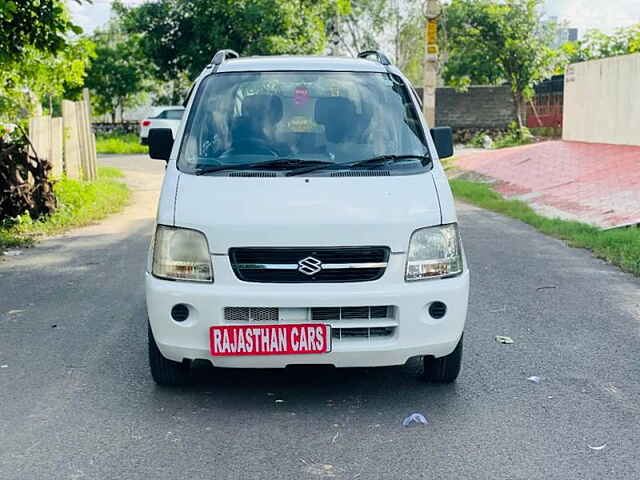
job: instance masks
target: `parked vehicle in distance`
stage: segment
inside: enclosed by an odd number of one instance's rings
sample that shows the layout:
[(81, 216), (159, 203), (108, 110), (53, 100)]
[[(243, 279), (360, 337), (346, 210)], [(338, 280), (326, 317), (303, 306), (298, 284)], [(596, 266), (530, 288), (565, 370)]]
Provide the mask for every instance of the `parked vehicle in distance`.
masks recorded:
[(148, 116), (140, 122), (140, 143), (143, 145), (148, 145), (148, 133), (150, 128), (170, 128), (175, 138), (176, 134), (184, 113), (184, 107), (180, 106), (157, 106), (152, 108)]
[(168, 161), (160, 198), (155, 233), (149, 252), (145, 283), (148, 323), (149, 360), (152, 377), (161, 386), (186, 383), (192, 362), (205, 360), (217, 367), (246, 368), (275, 368), (304, 364), (326, 364), (341, 367), (367, 367), (401, 365), (413, 357), (421, 357), (426, 381), (453, 382), (460, 372), (469, 290), (469, 273), (458, 228), (453, 197), (440, 160), (454, 154), (450, 127), (427, 128), (417, 95), (407, 78), (379, 52), (365, 51), (356, 58), (286, 56), (241, 58), (233, 51), (219, 51), (194, 84), (187, 102), (185, 121), (175, 137), (169, 127), (149, 129), (149, 156)]

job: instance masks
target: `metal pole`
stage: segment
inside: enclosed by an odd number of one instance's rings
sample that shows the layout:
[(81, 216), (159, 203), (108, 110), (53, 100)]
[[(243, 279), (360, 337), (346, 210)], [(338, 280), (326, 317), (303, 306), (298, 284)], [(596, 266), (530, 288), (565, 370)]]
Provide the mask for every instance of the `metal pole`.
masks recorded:
[(432, 127), (435, 126), (435, 98), (437, 82), (437, 70), (438, 52), (437, 37), (438, 19), (441, 13), (442, 8), (439, 0), (426, 0), (425, 5), (426, 18), (425, 33), (424, 81), (423, 88), (423, 112), (428, 125)]

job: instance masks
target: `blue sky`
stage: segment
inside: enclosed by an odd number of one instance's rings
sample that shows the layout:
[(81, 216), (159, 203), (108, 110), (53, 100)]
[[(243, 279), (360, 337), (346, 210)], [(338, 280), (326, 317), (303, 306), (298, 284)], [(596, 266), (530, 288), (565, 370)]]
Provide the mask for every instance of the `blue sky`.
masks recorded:
[[(596, 28), (609, 32), (620, 26), (627, 26), (636, 23), (640, 23), (640, 0), (545, 0), (545, 10), (549, 16), (556, 16), (561, 20), (567, 20), (570, 25), (578, 28), (583, 32), (590, 28)], [(85, 4), (79, 5), (73, 1), (67, 0), (70, 9), (74, 20), (88, 32), (90, 32), (106, 23), (110, 16), (111, 6), (111, 0), (93, 0), (93, 4)], [(126, 5), (134, 5), (153, 0), (123, 0)]]

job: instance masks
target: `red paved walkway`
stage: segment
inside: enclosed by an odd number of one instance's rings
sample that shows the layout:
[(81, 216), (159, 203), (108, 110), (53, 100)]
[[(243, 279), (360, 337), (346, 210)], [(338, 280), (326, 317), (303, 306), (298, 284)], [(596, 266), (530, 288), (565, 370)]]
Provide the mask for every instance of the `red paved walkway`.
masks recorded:
[(582, 221), (603, 227), (609, 227), (640, 223), (640, 147), (558, 141), (551, 141), (520, 147), (474, 153), (460, 157), (456, 163), (460, 168), (477, 172), (501, 180), (492, 187), (507, 197), (519, 197), (536, 206), (545, 207), (551, 212), (556, 209)]

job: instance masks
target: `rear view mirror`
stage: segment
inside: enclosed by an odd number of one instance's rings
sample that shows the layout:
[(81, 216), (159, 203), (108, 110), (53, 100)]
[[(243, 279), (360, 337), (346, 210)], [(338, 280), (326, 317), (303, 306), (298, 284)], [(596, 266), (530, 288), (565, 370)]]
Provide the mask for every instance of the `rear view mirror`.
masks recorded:
[(453, 146), (453, 140), (452, 131), (451, 127), (437, 127), (429, 129), (439, 157), (441, 159), (452, 157), (454, 153)]
[(170, 128), (153, 128), (149, 130), (148, 138), (149, 150), (149, 155), (152, 159), (156, 159), (168, 161), (170, 156), (174, 141), (172, 131)]

